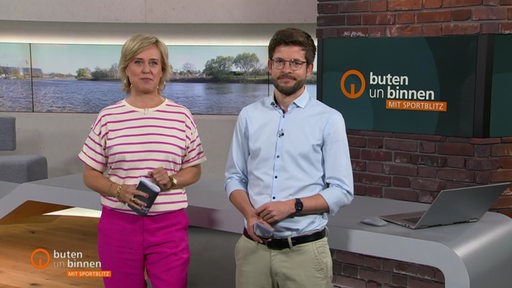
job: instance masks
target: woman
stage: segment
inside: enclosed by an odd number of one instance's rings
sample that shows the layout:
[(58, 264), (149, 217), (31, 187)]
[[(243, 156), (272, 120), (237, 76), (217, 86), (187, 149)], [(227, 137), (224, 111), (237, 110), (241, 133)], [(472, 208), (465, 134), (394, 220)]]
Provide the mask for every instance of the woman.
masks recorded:
[[(98, 251), (103, 270), (111, 270), (111, 277), (104, 279), (105, 287), (145, 287), (145, 272), (154, 287), (186, 287), (188, 266), (190, 256), (188, 244), (188, 219), (184, 210), (188, 205), (185, 187), (199, 180), (201, 172), (201, 163), (206, 160), (196, 126), (188, 109), (162, 97), (161, 93), (170, 74), (167, 46), (153, 35), (133, 35), (123, 46), (119, 63), (119, 71), (127, 97), (123, 100), (101, 110), (78, 157), (84, 164), (83, 178), (85, 185), (101, 195), (102, 213), (98, 226)], [(136, 215), (130, 207), (140, 208), (145, 205), (135, 195), (147, 197), (146, 193), (136, 190), (140, 177), (147, 178), (162, 188), (147, 216)]]

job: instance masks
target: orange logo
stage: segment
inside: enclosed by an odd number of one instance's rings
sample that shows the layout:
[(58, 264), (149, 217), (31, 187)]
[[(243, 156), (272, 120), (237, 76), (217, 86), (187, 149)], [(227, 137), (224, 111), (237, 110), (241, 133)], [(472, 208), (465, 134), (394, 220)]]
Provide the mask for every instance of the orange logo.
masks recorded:
[[(366, 82), (364, 77), (362, 73), (357, 70), (350, 70), (346, 72), (345, 72), (342, 77), (340, 81), (340, 87), (342, 92), (346, 97), (351, 99), (355, 99), (359, 97), (364, 93), (366, 86)], [(347, 78), (353, 75), (358, 78), (359, 78), (361, 85), (360, 89), (356, 92), (355, 84), (350, 84), (349, 90), (346, 89), (346, 83), (345, 83)]]
[[(47, 250), (42, 248), (38, 248), (33, 251), (30, 258), (32, 266), (33, 266), (38, 269), (42, 269), (47, 267), (50, 263), (50, 254)], [(39, 256), (37, 256), (37, 264), (36, 261), (36, 255), (39, 254)], [(43, 259), (47, 260), (43, 263)]]

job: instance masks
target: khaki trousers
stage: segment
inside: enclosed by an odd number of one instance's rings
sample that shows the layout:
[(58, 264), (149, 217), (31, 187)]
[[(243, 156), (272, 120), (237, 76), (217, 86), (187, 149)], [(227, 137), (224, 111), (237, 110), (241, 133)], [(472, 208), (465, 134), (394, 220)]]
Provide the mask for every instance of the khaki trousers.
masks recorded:
[(293, 249), (272, 250), (263, 245), (242, 236), (238, 241), (235, 248), (236, 272), (236, 288), (328, 288), (332, 288), (332, 260), (327, 240), (327, 237), (319, 240), (299, 245), (292, 248)]

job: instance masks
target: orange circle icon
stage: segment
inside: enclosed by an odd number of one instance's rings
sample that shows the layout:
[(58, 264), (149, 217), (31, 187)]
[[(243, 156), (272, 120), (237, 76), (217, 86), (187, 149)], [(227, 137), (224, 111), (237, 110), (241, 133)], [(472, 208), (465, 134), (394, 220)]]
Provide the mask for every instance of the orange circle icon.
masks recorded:
[[(344, 73), (340, 81), (340, 87), (342, 92), (346, 97), (351, 99), (355, 99), (359, 97), (364, 93), (366, 86), (366, 82), (364, 77), (362, 73), (357, 70), (348, 70), (348, 71)], [(355, 92), (355, 86), (354, 84), (350, 84), (350, 88), (348, 91), (345, 86), (347, 77), (352, 76), (353, 75), (360, 79), (361, 86), (359, 90)]]
[[(30, 258), (32, 266), (33, 266), (38, 269), (42, 269), (47, 267), (50, 263), (50, 254), (47, 250), (42, 248), (38, 248), (33, 251)], [(38, 257), (38, 261), (36, 264), (35, 258), (36, 254), (40, 254), (41, 253), (45, 256), (40, 256)], [(46, 258), (46, 262), (44, 264), (42, 260), (42, 258)]]

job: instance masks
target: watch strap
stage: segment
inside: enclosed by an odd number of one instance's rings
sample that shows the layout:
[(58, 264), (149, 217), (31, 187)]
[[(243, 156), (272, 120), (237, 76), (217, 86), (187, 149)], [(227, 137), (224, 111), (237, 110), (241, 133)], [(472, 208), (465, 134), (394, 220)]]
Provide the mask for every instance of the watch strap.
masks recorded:
[(295, 198), (295, 213), (294, 215), (296, 216), (300, 214), (302, 212), (303, 208), (303, 203), (300, 198)]

